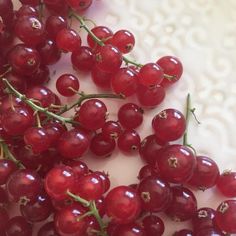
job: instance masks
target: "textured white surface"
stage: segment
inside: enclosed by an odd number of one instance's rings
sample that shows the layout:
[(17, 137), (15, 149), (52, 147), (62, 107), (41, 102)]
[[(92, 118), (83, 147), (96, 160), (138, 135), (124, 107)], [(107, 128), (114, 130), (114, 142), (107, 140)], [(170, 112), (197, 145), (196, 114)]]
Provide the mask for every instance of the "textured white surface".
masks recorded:
[[(155, 61), (160, 57), (166, 55), (174, 55), (180, 58), (184, 66), (184, 74), (180, 82), (168, 90), (165, 102), (157, 109), (145, 111), (145, 122), (138, 130), (143, 138), (151, 132), (151, 118), (159, 111), (164, 108), (174, 107), (183, 111), (187, 93), (191, 93), (194, 106), (198, 117), (201, 122), (200, 127), (191, 119), (189, 131), (189, 137), (190, 141), (200, 154), (207, 154), (218, 162), (221, 170), (228, 169), (236, 170), (236, 127), (235, 123), (236, 111), (236, 79), (234, 73), (236, 66), (236, 0), (230, 0), (150, 0), (142, 1), (132, 0), (95, 0), (93, 5), (86, 14), (98, 24), (109, 26), (114, 30), (125, 28), (133, 32), (138, 40), (131, 57), (142, 63)], [(137, 154), (131, 157), (117, 152), (110, 158), (105, 161), (95, 161), (89, 157), (85, 158), (92, 169), (104, 170), (109, 172), (113, 185), (122, 184), (129, 184), (137, 182), (137, 173), (142, 164)], [(213, 190), (208, 190), (203, 193), (199, 191), (196, 193), (199, 200), (199, 207), (210, 206), (215, 208), (223, 198)], [(56, 67), (56, 73), (52, 79), (52, 86), (58, 76), (64, 72), (72, 71), (68, 54), (65, 59), (61, 60)], [(83, 92), (93, 92), (97, 91), (87, 75), (79, 74)], [(173, 232), (184, 227), (184, 223), (174, 223), (166, 219), (166, 227), (165, 236), (169, 236)], [(115, 118), (115, 113), (120, 103), (116, 102), (112, 103), (105, 100), (110, 110), (111, 118)]]

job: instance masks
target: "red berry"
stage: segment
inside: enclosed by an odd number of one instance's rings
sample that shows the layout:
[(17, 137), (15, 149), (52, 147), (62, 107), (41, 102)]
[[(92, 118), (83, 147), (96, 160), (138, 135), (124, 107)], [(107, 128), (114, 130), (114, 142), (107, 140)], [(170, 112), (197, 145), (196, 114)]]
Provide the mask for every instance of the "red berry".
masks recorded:
[(121, 134), (122, 133), (122, 129), (119, 123), (115, 121), (107, 121), (102, 128), (102, 132), (103, 136), (107, 138), (112, 139), (118, 138)]
[(226, 171), (225, 170), (219, 177), (217, 181), (217, 188), (224, 196), (232, 198), (236, 197), (236, 172)]
[(29, 5), (22, 5), (16, 12), (16, 17), (19, 18), (25, 16), (31, 16), (38, 17), (38, 15), (39, 15), (37, 10), (35, 10), (37, 9)]
[(150, 176), (142, 180), (139, 185), (137, 190), (140, 197), (141, 197), (143, 210), (149, 211), (152, 212), (159, 212), (164, 210), (169, 206), (171, 199), (172, 195), (170, 187), (168, 183), (154, 176)]
[(135, 40), (134, 36), (130, 31), (126, 30), (119, 30), (113, 35), (111, 40), (110, 43), (116, 47), (123, 53), (125, 54), (131, 52), (135, 44)]
[(187, 229), (182, 229), (184, 230), (177, 231), (172, 235), (174, 236), (193, 236), (194, 235), (192, 231)]
[(165, 141), (167, 142), (176, 140), (182, 137), (185, 131), (186, 127), (186, 121), (184, 116), (180, 111), (173, 109), (166, 109), (157, 114), (153, 119), (152, 124), (152, 126), (154, 130), (156, 135), (160, 140)]
[(117, 94), (121, 94), (125, 96), (126, 97), (133, 95), (136, 91), (137, 87), (137, 76), (135, 72), (132, 69), (128, 68), (121, 68), (112, 76), (111, 81), (111, 86), (113, 91)]
[(199, 230), (197, 231), (195, 235), (194, 233), (194, 236), (225, 236), (225, 233), (219, 231), (219, 230), (212, 228), (205, 228), (201, 230)]
[(148, 236), (159, 236), (163, 235), (165, 228), (164, 224), (162, 220), (162, 219), (155, 215), (149, 215), (142, 219), (142, 224), (144, 228), (147, 235)]
[(59, 236), (59, 235), (56, 231), (54, 224), (54, 222), (50, 222), (46, 223), (42, 226), (41, 227), (38, 232), (38, 235), (36, 236)]
[(75, 95), (76, 91), (78, 91), (80, 87), (80, 84), (78, 78), (71, 74), (63, 74), (57, 79), (56, 84), (57, 91), (62, 95), (68, 97)]
[(115, 222), (119, 224), (127, 224), (132, 222), (139, 216), (141, 209), (140, 204), (140, 200), (137, 194), (136, 195), (136, 191), (129, 187), (125, 186), (120, 186), (111, 190), (105, 198), (106, 210), (107, 215)]
[(147, 165), (146, 165), (142, 167), (139, 172), (138, 177), (139, 180), (142, 180), (150, 176), (156, 177), (160, 177), (160, 174), (158, 170), (155, 166)]
[(38, 6), (40, 3), (40, 1), (38, 0), (20, 0), (20, 2), (24, 5)]
[(81, 11), (85, 10), (90, 7), (93, 1), (94, 0), (66, 0), (67, 4), (72, 8), (76, 10)]
[(0, 206), (0, 230), (1, 230), (0, 232), (4, 232), (4, 231), (6, 227), (6, 225), (9, 219), (9, 216), (7, 211), (4, 207)]
[(183, 71), (183, 67), (181, 62), (180, 62), (178, 58), (171, 56), (167, 56), (160, 58), (156, 63), (162, 68), (165, 74), (172, 76), (174, 76), (174, 78), (170, 80), (166, 79), (163, 80), (161, 84), (162, 86), (166, 87), (173, 84), (174, 83), (179, 80), (182, 75)]
[(150, 236), (148, 235), (147, 235), (142, 227), (137, 224), (133, 223), (130, 224), (122, 225), (121, 225), (117, 227), (112, 235), (117, 236)]
[(88, 174), (89, 172), (88, 166), (83, 162), (78, 160), (66, 160), (65, 164), (68, 166), (70, 166), (73, 170), (73, 171), (76, 175), (77, 179), (83, 176)]
[(178, 187), (173, 187), (171, 188), (172, 192), (172, 199), (166, 211), (165, 211), (168, 216), (173, 220), (178, 222), (181, 221), (185, 221), (191, 219), (194, 215), (197, 210), (197, 201), (193, 193), (188, 189), (183, 187), (180, 187), (176, 186)]
[(57, 200), (62, 200), (68, 198), (67, 191), (73, 191), (74, 189), (76, 179), (76, 175), (71, 167), (63, 165), (62, 165), (52, 168), (47, 174), (45, 180), (45, 189), (50, 197), (51, 197)]
[(141, 125), (143, 121), (143, 114), (144, 112), (141, 107), (140, 107), (133, 103), (127, 103), (120, 107), (120, 108), (118, 112), (118, 119), (120, 123), (124, 128), (129, 129), (134, 129)]
[(7, 180), (11, 174), (15, 172), (17, 170), (17, 166), (16, 165), (13, 161), (4, 159), (1, 159), (0, 162), (0, 185), (2, 185), (6, 184)]
[(96, 172), (92, 172), (97, 175), (101, 178), (103, 185), (104, 193), (108, 191), (110, 188), (111, 183), (110, 182), (109, 175), (104, 172), (98, 171), (94, 171)]

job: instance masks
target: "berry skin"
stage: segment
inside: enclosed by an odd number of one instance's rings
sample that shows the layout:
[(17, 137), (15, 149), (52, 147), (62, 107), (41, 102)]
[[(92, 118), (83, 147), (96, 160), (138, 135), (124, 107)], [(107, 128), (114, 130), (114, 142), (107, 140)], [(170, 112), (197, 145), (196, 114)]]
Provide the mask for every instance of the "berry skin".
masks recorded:
[(94, 0), (66, 0), (66, 3), (72, 8), (78, 11), (82, 11), (85, 10), (90, 7), (93, 1)]
[(147, 235), (143, 228), (137, 224), (133, 223), (130, 224), (122, 225), (117, 226), (113, 234), (111, 235), (118, 236), (150, 236), (148, 235)]
[(174, 141), (182, 137), (185, 131), (186, 127), (186, 121), (184, 115), (179, 111), (175, 109), (167, 109), (162, 111), (155, 116), (152, 121), (152, 126), (154, 130), (157, 137), (158, 138), (163, 141), (169, 142), (170, 141)]
[(21, 5), (25, 5), (38, 6), (39, 4), (39, 0), (21, 0), (19, 1), (23, 4)]
[(171, 199), (172, 196), (170, 187), (168, 183), (162, 180), (155, 176), (151, 176), (142, 180), (138, 186), (138, 187), (137, 191), (141, 199), (142, 205), (142, 209), (146, 211), (154, 212), (158, 212), (162, 211), (166, 209), (170, 203)]
[(62, 165), (52, 168), (47, 174), (45, 180), (44, 186), (47, 193), (50, 197), (56, 200), (63, 200), (67, 198), (68, 198), (67, 191), (73, 191), (74, 189), (76, 179), (76, 175), (71, 167), (63, 165)]
[(176, 144), (177, 145), (170, 145), (166, 147), (161, 151), (160, 156), (157, 160), (157, 164), (161, 177), (165, 180), (171, 183), (184, 183), (188, 181), (192, 176), (196, 165), (196, 159), (192, 152), (188, 147)]
[(95, 61), (96, 59), (95, 65), (100, 69), (110, 73), (114, 73), (118, 71), (120, 69), (122, 62), (122, 53), (115, 47), (111, 45), (106, 45), (102, 47), (101, 47), (99, 51), (97, 52), (95, 56)]
[(56, 231), (55, 229), (54, 222), (50, 222), (46, 223), (42, 226), (41, 227), (38, 232), (38, 235), (36, 236), (59, 236), (59, 235)]
[(229, 172), (225, 171), (227, 172), (222, 173), (218, 179), (217, 182), (217, 188), (223, 195), (227, 197), (232, 198), (236, 197), (236, 172), (232, 172), (228, 171)]
[(160, 175), (157, 168), (154, 166), (150, 165), (146, 165), (142, 167), (139, 172), (138, 177), (139, 180), (142, 180), (150, 176), (159, 177), (160, 177)]
[(88, 174), (89, 172), (88, 166), (83, 162), (78, 160), (66, 160), (65, 163), (66, 165), (71, 167), (73, 170), (73, 171), (76, 175), (76, 177), (77, 179), (83, 176)]
[(102, 128), (102, 133), (105, 138), (112, 139), (118, 138), (121, 134), (122, 133), (122, 129), (119, 123), (115, 121), (107, 121)]
[(9, 216), (7, 211), (4, 207), (0, 206), (0, 232), (3, 232), (9, 219)]
[(148, 63), (141, 67), (141, 68), (138, 75), (139, 81), (139, 83), (147, 87), (151, 87), (160, 84), (164, 78), (164, 75), (162, 69), (155, 63)]
[(93, 154), (98, 157), (107, 157), (111, 155), (114, 150), (116, 146), (116, 144), (115, 140), (111, 138), (107, 138), (101, 133), (97, 134), (96, 134), (91, 141), (90, 145), (90, 149)]
[(117, 142), (119, 149), (123, 152), (128, 153), (132, 153), (134, 151), (139, 149), (140, 147), (141, 140), (139, 134), (134, 130), (125, 130), (119, 137)]
[(149, 215), (142, 219), (142, 224), (144, 228), (147, 235), (148, 236), (159, 236), (163, 235), (165, 228), (164, 224), (162, 220), (162, 219), (157, 216), (153, 215)]
[(119, 49), (122, 53), (126, 54), (130, 52), (133, 48), (135, 44), (135, 38), (133, 34), (130, 31), (126, 30), (119, 30), (114, 34), (109, 42), (110, 43)]
[(2, 185), (6, 184), (7, 180), (11, 174), (15, 172), (17, 170), (17, 166), (16, 165), (13, 161), (4, 159), (1, 159), (0, 162), (0, 185)]
[(214, 228), (205, 228), (201, 230), (199, 230), (197, 231), (195, 235), (194, 233), (194, 236), (223, 236), (227, 235), (222, 232)]
[(71, 74), (63, 74), (57, 79), (56, 84), (57, 91), (63, 96), (68, 97), (75, 95), (76, 91), (78, 91), (80, 87), (80, 84), (78, 78)]
[(183, 229), (183, 230), (178, 231), (173, 234), (173, 236), (193, 236), (194, 235), (192, 231), (187, 229)]
[(16, 17), (19, 18), (25, 16), (31, 16), (38, 17), (38, 11), (36, 10), (37, 9), (29, 5), (22, 5), (16, 12)]
[(181, 221), (185, 221), (191, 219), (194, 215), (197, 210), (197, 201), (194, 195), (189, 189), (182, 187), (173, 187), (171, 188), (172, 192), (172, 199), (169, 206), (165, 212), (171, 219), (178, 222)]
[(128, 97), (132, 95), (136, 92), (137, 88), (137, 82), (138, 80), (135, 71), (129, 68), (121, 68), (112, 76), (111, 81), (111, 86), (113, 91), (117, 94), (121, 94), (125, 96), (126, 97)]
[(167, 87), (173, 84), (179, 80), (182, 75), (183, 71), (183, 68), (182, 64), (178, 58), (171, 56), (167, 56), (160, 58), (156, 63), (161, 67), (165, 74), (172, 76), (174, 76), (174, 78), (170, 80), (166, 79), (163, 80), (161, 84), (163, 87)]
[(118, 112), (118, 119), (120, 123), (124, 128), (129, 129), (134, 129), (141, 125), (143, 121), (143, 114), (144, 112), (141, 107), (140, 107), (133, 103), (127, 103), (120, 107), (120, 108)]
[(71, 29), (63, 28), (65, 29), (62, 29), (57, 33), (56, 42), (58, 48), (65, 52), (72, 52), (76, 50), (81, 47), (81, 39), (78, 33), (75, 31)]
[(112, 221), (118, 224), (127, 224), (133, 222), (139, 215), (141, 210), (140, 199), (138, 195), (137, 196), (136, 191), (129, 187), (125, 186), (118, 186), (110, 191), (106, 197), (105, 200), (106, 208), (106, 212), (109, 217), (111, 217)]
[(236, 232), (236, 227), (235, 223), (236, 219), (236, 200), (226, 200), (219, 205), (216, 211), (215, 222), (217, 227), (222, 231), (229, 234), (235, 234)]
[(193, 175), (189, 181), (188, 183), (192, 186), (196, 187), (199, 189), (204, 190), (212, 187), (215, 186), (219, 176), (219, 169), (217, 165), (211, 158), (203, 156), (197, 156), (196, 159), (197, 164), (196, 165)]
[(86, 153), (89, 147), (90, 139), (88, 135), (84, 132), (81, 130), (76, 129), (72, 129), (72, 130), (66, 132), (62, 134), (63, 135), (59, 138), (57, 147), (58, 151), (64, 158), (71, 159), (79, 158), (80, 157)]
[(76, 114), (74, 120), (78, 122), (85, 128), (89, 130), (96, 130), (102, 128), (105, 123), (107, 116), (107, 110), (106, 106), (101, 100), (95, 99), (91, 99), (86, 101), (80, 106), (80, 107), (79, 111)]

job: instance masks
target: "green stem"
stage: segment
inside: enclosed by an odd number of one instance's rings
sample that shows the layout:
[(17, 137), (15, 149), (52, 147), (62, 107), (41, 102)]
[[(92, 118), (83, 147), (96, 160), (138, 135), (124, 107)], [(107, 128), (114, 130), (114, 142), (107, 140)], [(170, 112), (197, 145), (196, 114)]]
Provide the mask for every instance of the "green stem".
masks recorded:
[(35, 104), (32, 100), (28, 99), (24, 94), (22, 94), (15, 89), (6, 79), (2, 79), (2, 80), (6, 86), (14, 95), (15, 96), (20, 99), (25, 103), (31, 107), (34, 111), (43, 113), (47, 115), (49, 117), (53, 118), (62, 122), (63, 123), (74, 123), (74, 121), (70, 118), (65, 118), (47, 110), (47, 109), (44, 108)]
[[(99, 213), (97, 208), (96, 205), (95, 201), (88, 201), (74, 194), (69, 191), (67, 191), (67, 194), (76, 201), (80, 202), (82, 204), (89, 209), (88, 213), (85, 214), (89, 215), (93, 215), (96, 219), (100, 227), (100, 230), (99, 235), (104, 236), (108, 236), (106, 230), (105, 231), (106, 226), (102, 219), (102, 218)], [(83, 215), (82, 217), (84, 217)]]
[(69, 106), (66, 105), (61, 111), (56, 114), (60, 115), (72, 109), (73, 108), (78, 106), (79, 107), (82, 103), (84, 101), (88, 99), (97, 98), (111, 98), (118, 99), (122, 99), (126, 98), (122, 95), (112, 94), (85, 94), (82, 92), (78, 94), (81, 96), (75, 103), (74, 103)]
[(186, 123), (186, 129), (183, 139), (183, 145), (186, 145), (187, 147), (188, 143), (188, 128), (190, 115), (191, 109), (191, 101), (190, 94), (187, 95), (186, 111), (185, 115)]
[(26, 167), (18, 160), (17, 160), (9, 149), (7, 145), (4, 141), (4, 140), (0, 138), (0, 142), (1, 146), (3, 149), (3, 150), (5, 157), (11, 160), (20, 168), (24, 169)]

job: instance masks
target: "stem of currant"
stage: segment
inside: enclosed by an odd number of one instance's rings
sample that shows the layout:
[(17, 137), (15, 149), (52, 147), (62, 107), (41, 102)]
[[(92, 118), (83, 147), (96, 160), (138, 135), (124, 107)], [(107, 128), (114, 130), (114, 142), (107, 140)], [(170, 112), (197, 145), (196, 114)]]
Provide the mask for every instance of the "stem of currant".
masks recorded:
[[(80, 27), (85, 29), (86, 31), (93, 39), (98, 45), (103, 46), (106, 44), (96, 36), (89, 28), (86, 24), (86, 23), (83, 17), (82, 17), (76, 13), (72, 11), (71, 11), (69, 15), (69, 17), (73, 17), (79, 21), (80, 23)], [(123, 57), (123, 61), (128, 65), (130, 64), (135, 66), (139, 68), (143, 66), (142, 64), (136, 62), (131, 60), (128, 58), (124, 56)], [(171, 75), (164, 74), (164, 78), (171, 80), (175, 79), (175, 76), (171, 76)]]
[(67, 191), (67, 194), (76, 201), (79, 202), (89, 209), (88, 215), (93, 215), (96, 219), (100, 227), (100, 231), (101, 230), (99, 235), (104, 236), (108, 236), (106, 230), (105, 231), (106, 226), (102, 219), (102, 218), (99, 213), (97, 208), (96, 205), (95, 201), (88, 201), (74, 194), (69, 191)]
[(0, 144), (3, 151), (5, 157), (11, 160), (20, 168), (25, 169), (25, 166), (18, 160), (17, 160), (9, 149), (8, 146), (3, 139), (0, 138)]
[(24, 94), (22, 94), (13, 87), (6, 79), (2, 79), (2, 80), (11, 93), (15, 96), (20, 99), (25, 103), (31, 107), (34, 111), (43, 113), (47, 115), (49, 117), (53, 118), (62, 122), (63, 123), (74, 123), (74, 121), (70, 118), (66, 118), (58, 115), (52, 112), (51, 112), (44, 108), (35, 104), (32, 100), (28, 99)]

